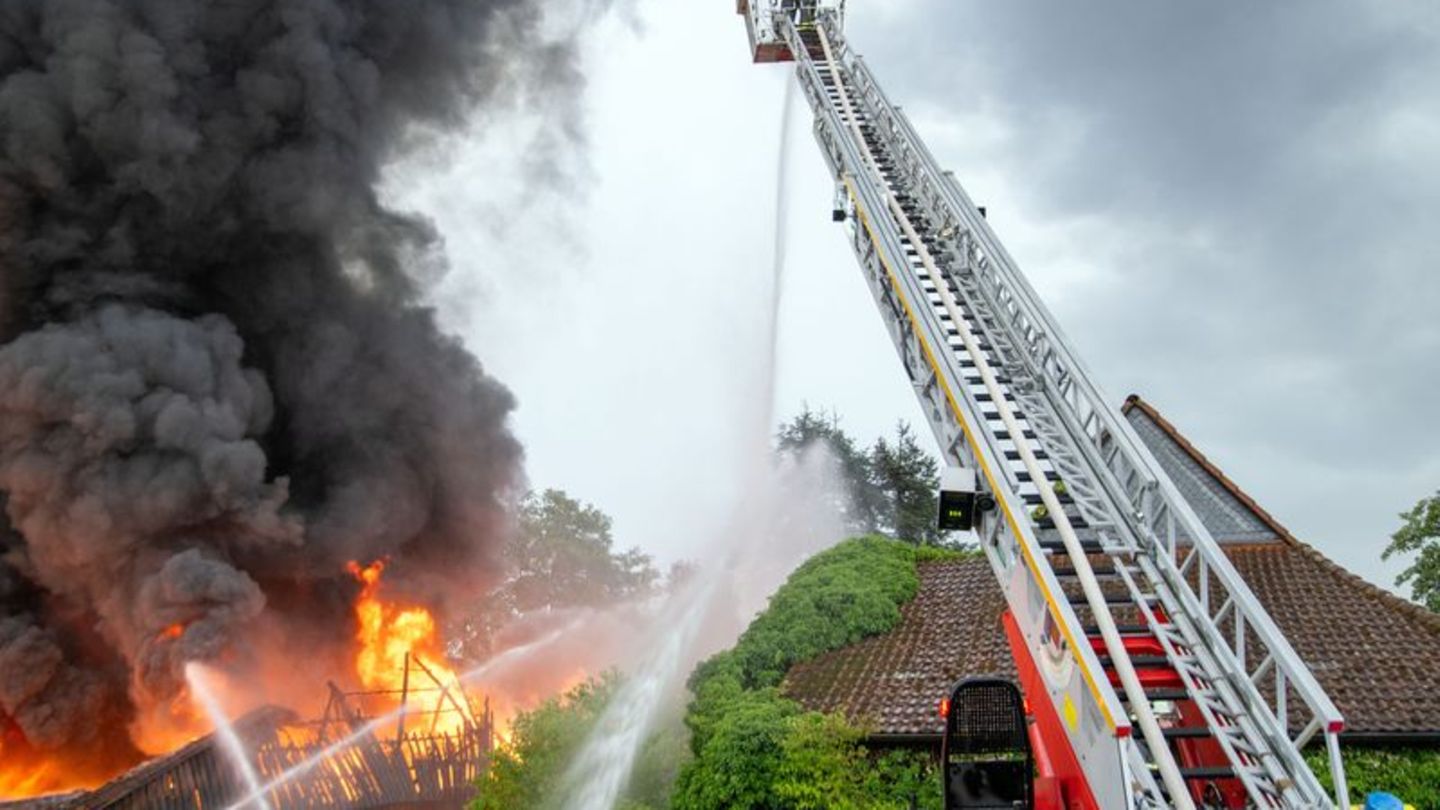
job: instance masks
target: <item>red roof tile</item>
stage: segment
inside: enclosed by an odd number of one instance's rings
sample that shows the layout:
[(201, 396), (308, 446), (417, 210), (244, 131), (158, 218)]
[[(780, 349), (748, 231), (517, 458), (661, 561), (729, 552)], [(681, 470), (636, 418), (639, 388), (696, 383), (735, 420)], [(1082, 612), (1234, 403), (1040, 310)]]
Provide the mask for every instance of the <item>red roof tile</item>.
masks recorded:
[[(1402, 734), (1440, 738), (1440, 617), (1359, 579), (1291, 535), (1192, 446), (1149, 405), (1133, 396), (1125, 407), (1141, 407), (1178, 444), (1273, 531), (1282, 541), (1224, 546), (1231, 561), (1346, 717), (1348, 733), (1359, 736)], [(842, 712), (869, 724), (876, 737), (940, 734), (936, 705), (949, 686), (962, 677), (986, 674), (1013, 675), (1014, 668), (1000, 623), (1004, 602), (986, 559), (922, 564), (918, 596), (902, 609), (902, 620), (891, 632), (798, 664), (787, 675), (785, 691), (810, 709)]]

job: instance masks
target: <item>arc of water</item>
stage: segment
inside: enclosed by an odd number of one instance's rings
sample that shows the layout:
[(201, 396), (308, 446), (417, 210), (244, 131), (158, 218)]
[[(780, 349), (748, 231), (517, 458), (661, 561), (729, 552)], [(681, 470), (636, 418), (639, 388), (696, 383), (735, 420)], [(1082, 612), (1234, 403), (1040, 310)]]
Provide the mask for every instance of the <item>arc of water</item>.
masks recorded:
[[(248, 794), (229, 805), (225, 810), (240, 810), (253, 802), (260, 801), (265, 808), (264, 797), (272, 791), (308, 773), (328, 759), (383, 726), (408, 715), (408, 706), (402, 706), (386, 714), (370, 720), (341, 739), (293, 766), (263, 785), (254, 785)], [(508, 650), (476, 668), (458, 676), (457, 680), (463, 684), (478, 680), (528, 654), (555, 642), (580, 624), (577, 619), (537, 640)]]
[(561, 805), (572, 810), (611, 810), (630, 775), (639, 749), (652, 725), (663, 694), (674, 684), (681, 665), (699, 633), (699, 629), (710, 609), (715, 589), (715, 576), (713, 572), (694, 590), (677, 623), (666, 628), (663, 641), (639, 669), (628, 677), (602, 714), (580, 752), (568, 769), (564, 780), (565, 800)]
[(247, 787), (255, 797), (261, 810), (270, 810), (270, 806), (260, 791), (258, 776), (232, 724), (206, 680), (203, 667), (194, 661), (185, 665), (185, 674), (193, 695), (199, 702), (211, 721), (224, 749), (237, 767)]

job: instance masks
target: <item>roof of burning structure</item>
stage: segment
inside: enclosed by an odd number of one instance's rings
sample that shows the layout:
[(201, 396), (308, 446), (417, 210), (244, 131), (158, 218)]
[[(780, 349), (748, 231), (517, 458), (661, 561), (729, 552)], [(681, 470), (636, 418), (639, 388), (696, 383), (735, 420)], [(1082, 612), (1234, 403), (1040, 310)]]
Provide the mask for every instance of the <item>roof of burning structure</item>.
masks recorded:
[[(182, 805), (192, 805), (192, 792), (208, 792), (217, 787), (234, 788), (228, 783), (235, 778), (227, 764), (222, 764), (216, 754), (216, 736), (211, 734), (199, 738), (165, 755), (145, 761), (93, 791), (78, 791), (11, 802), (0, 802), (0, 810), (96, 810), (104, 808), (147, 806), (156, 795), (157, 787), (162, 793), (178, 795)], [(233, 724), (236, 735), (249, 746), (274, 737), (278, 729), (296, 720), (295, 714), (287, 709), (267, 706), (248, 713)], [(168, 780), (164, 786), (156, 785), (162, 780)]]
[[(84, 796), (82, 805), (87, 808), (104, 808), (113, 806), (127, 798), (140, 793), (153, 781), (172, 777), (183, 764), (204, 758), (213, 760), (216, 752), (216, 734), (210, 734), (195, 740), (169, 754), (146, 761), (94, 791)], [(296, 720), (295, 713), (272, 705), (250, 712), (233, 723), (236, 735), (250, 747), (263, 740), (273, 737), (279, 728)], [(207, 775), (222, 779), (231, 777), (227, 764), (222, 771)]]
[[(1353, 739), (1440, 739), (1440, 618), (1351, 574), (1293, 536), (1218, 469), (1150, 405), (1133, 395), (1125, 404), (1125, 415), (1221, 544), (1234, 565), (1347, 718), (1347, 734)], [(918, 596), (902, 609), (902, 620), (892, 631), (794, 666), (784, 683), (787, 693), (811, 710), (840, 711), (869, 723), (877, 740), (939, 736), (941, 726), (934, 706), (950, 685), (962, 677), (986, 674), (1015, 675), (1000, 619), (1005, 604), (987, 561), (982, 558), (922, 564)]]

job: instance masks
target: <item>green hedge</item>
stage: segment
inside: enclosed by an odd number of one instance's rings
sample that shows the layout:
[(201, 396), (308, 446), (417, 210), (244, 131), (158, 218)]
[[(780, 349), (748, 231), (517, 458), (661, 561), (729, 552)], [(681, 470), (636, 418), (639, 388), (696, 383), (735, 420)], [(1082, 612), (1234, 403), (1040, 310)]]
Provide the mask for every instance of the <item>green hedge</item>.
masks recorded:
[(960, 556), (957, 552), (920, 548), (876, 536), (848, 540), (810, 559), (792, 574), (733, 647), (700, 664), (689, 680), (694, 697), (687, 716), (694, 758), (683, 768), (671, 805), (680, 810), (715, 810), (738, 807), (779, 809), (940, 807), (940, 788), (928, 755), (907, 751), (874, 756), (860, 744), (865, 734), (840, 716), (806, 712), (779, 693), (780, 682), (793, 664), (891, 630), (900, 620), (900, 606), (914, 597), (919, 584), (915, 566), (922, 561)]
[[(468, 810), (561, 810), (563, 783), (571, 763), (623, 682), (615, 672), (608, 672), (597, 678), (589, 679), (560, 696), (550, 698), (536, 708), (518, 714), (512, 724), (510, 740), (493, 752), (477, 785), (477, 795)], [(668, 806), (668, 797), (682, 763), (689, 757), (679, 717), (672, 716), (662, 719), (638, 753), (630, 779), (617, 804), (617, 810), (657, 810)]]
[(570, 762), (594, 726), (618, 685), (618, 680), (612, 672), (601, 678), (586, 681), (560, 697), (552, 697), (536, 708), (517, 715), (511, 729), (511, 740), (494, 751), (479, 783), (477, 799), (471, 804), (471, 810), (515, 810), (519, 808), (543, 808), (553, 806), (553, 794)]
[[(1440, 808), (1440, 748), (1367, 748), (1355, 746), (1343, 746), (1345, 769), (1352, 804), (1362, 804), (1367, 793), (1378, 791), (1390, 793), (1417, 808)], [(1327, 752), (1322, 747), (1306, 751), (1306, 759), (1327, 789), (1333, 789)]]

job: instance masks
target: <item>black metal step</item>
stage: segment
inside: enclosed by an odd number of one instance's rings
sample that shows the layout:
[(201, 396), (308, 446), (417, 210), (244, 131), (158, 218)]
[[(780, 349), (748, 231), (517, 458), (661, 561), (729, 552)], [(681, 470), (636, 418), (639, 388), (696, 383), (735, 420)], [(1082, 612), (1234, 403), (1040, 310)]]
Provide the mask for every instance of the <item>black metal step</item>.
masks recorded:
[[(1083, 592), (1078, 589), (1078, 582), (1074, 581), (1062, 582), (1062, 588), (1068, 586), (1077, 589), (1073, 592), (1069, 590), (1064, 591), (1064, 595), (1076, 610), (1088, 608), (1088, 604)], [(1106, 604), (1112, 606), (1131, 605), (1135, 604), (1129, 593), (1103, 592)]]
[(1205, 738), (1213, 736), (1212, 732), (1208, 727), (1191, 726), (1186, 727), (1167, 727), (1162, 729), (1163, 736), (1168, 739), (1182, 739)]
[[(1043, 499), (1040, 492), (1036, 492), (1020, 493), (1020, 497), (1023, 502), (1030, 506), (1037, 506), (1043, 503)], [(1073, 498), (1067, 493), (1054, 493), (1056, 497), (1062, 505), (1066, 505), (1073, 504)]]
[[(1152, 635), (1148, 626), (1144, 625), (1122, 624), (1116, 624), (1116, 631), (1123, 636), (1127, 635), (1136, 636), (1148, 636)], [(1100, 628), (1096, 625), (1083, 625), (1082, 630), (1087, 637), (1097, 637), (1101, 635)]]
[[(1071, 578), (1079, 576), (1076, 568), (1068, 566), (1063, 566), (1051, 568), (1057, 578)], [(1118, 577), (1118, 573), (1114, 569), (1102, 568), (1096, 568), (1092, 566), (1092, 573), (1098, 578), (1114, 578)]]
[[(1162, 689), (1146, 689), (1145, 694), (1148, 701), (1177, 701), (1192, 700), (1189, 692), (1183, 689), (1175, 689), (1166, 688)], [(1122, 701), (1128, 702), (1129, 699), (1127, 694), (1122, 688), (1119, 692), (1119, 696)]]
[[(1151, 668), (1170, 667), (1169, 660), (1164, 656), (1140, 655), (1130, 657), (1132, 665), (1137, 668)], [(1102, 667), (1110, 668), (1114, 660), (1108, 655), (1101, 655), (1098, 657)]]
[[(1083, 530), (1089, 527), (1088, 522), (1077, 516), (1071, 514), (1070, 519), (1071, 527), (1077, 530)], [(1055, 529), (1055, 523), (1052, 518), (1047, 516), (1036, 522), (1037, 527), (1043, 530), (1051, 530)]]
[(1235, 777), (1233, 768), (1226, 766), (1197, 766), (1193, 767), (1183, 767), (1179, 769), (1181, 777), (1187, 780), (1198, 780), (1229, 779)]
[[(1066, 553), (1066, 547), (1063, 541), (1057, 538), (1055, 539), (1042, 539), (1039, 544), (1043, 549), (1053, 551), (1060, 554)], [(1083, 552), (1090, 553), (1103, 553), (1103, 545), (1097, 540), (1080, 540), (1080, 546)]]

